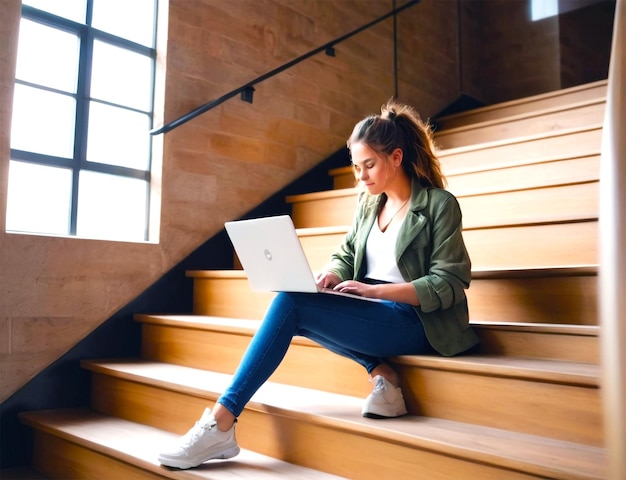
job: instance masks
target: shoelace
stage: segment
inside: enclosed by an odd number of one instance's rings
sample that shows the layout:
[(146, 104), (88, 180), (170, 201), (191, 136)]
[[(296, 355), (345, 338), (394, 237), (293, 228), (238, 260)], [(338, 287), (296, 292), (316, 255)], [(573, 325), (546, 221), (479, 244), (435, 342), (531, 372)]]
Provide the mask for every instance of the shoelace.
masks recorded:
[(187, 446), (189, 446), (196, 442), (199, 437), (204, 431), (212, 429), (216, 425), (216, 421), (214, 420), (212, 421), (206, 422), (197, 421), (194, 426), (189, 430), (181, 440), (181, 443)]
[(383, 379), (381, 378), (380, 377), (377, 381), (373, 391), (375, 393), (382, 392), (386, 390), (385, 384)]

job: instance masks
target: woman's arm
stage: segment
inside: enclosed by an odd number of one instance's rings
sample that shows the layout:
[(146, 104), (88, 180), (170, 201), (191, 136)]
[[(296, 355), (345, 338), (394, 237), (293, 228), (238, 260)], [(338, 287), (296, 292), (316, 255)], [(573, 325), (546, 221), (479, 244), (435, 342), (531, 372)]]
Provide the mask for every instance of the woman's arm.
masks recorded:
[(431, 195), (431, 219), (433, 227), (431, 249), (430, 256), (426, 260), (427, 272), (424, 276), (414, 275), (408, 275), (415, 278), (412, 283), (417, 293), (423, 311), (428, 312), (440, 309), (446, 309), (465, 298), (465, 289), (469, 287), (471, 276), (471, 262), (463, 241), (462, 232), (461, 212), (456, 197), (444, 191), (432, 190)]
[(415, 306), (419, 306), (420, 302), (416, 291), (412, 283), (397, 283), (379, 284), (371, 285), (352, 280), (348, 280), (337, 284), (333, 289), (337, 291), (354, 294), (369, 298), (374, 298), (409, 304)]

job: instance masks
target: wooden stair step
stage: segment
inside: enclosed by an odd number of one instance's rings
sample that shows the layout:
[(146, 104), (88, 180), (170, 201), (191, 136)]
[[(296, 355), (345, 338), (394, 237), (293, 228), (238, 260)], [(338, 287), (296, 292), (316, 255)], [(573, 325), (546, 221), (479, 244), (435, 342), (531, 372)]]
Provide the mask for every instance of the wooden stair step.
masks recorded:
[(211, 461), (195, 469), (185, 470), (172, 469), (161, 466), (157, 460), (157, 454), (164, 447), (177, 439), (178, 435), (149, 426), (83, 409), (28, 412), (20, 415), (21, 420), (35, 430), (35, 466), (55, 478), (90, 479), (96, 478), (145, 479), (150, 478), (187, 479), (209, 479), (213, 480), (294, 478), (311, 480), (320, 479), (336, 479), (340, 477), (303, 467), (243, 449), (237, 457), (228, 461)]
[[(549, 216), (541, 218), (513, 218), (509, 221), (491, 219), (491, 224), (479, 226), (467, 226), (464, 221), (464, 240), (474, 268), (481, 269), (524, 268), (557, 267), (565, 265), (598, 264), (598, 213), (589, 212), (588, 218), (580, 214), (569, 218), (562, 216)], [(349, 227), (338, 227), (298, 229), (297, 232), (306, 256), (313, 272), (321, 271), (327, 263), (331, 255), (341, 243)], [(506, 216), (506, 211), (495, 209), (501, 216)], [(568, 239), (568, 248), (563, 248), (563, 239)], [(542, 248), (531, 248), (539, 244)]]
[(357, 182), (354, 171), (352, 165), (348, 165), (343, 167), (339, 167), (329, 170), (329, 174), (333, 180), (333, 189), (337, 189), (352, 188), (356, 186)]
[(351, 224), (357, 205), (357, 200), (358, 190), (355, 188), (343, 188), (322, 192), (318, 192), (286, 196), (286, 202), (292, 204), (292, 210), (291, 217), (297, 229), (313, 228), (323, 226), (332, 226), (345, 227)]
[(436, 143), (440, 149), (453, 148), (462, 146), (530, 135), (561, 129), (576, 128), (603, 121), (606, 99), (602, 97), (596, 99), (592, 99), (524, 113), (478, 122), (467, 125), (443, 129), (436, 132)]
[[(507, 268), (485, 269), (473, 268), (471, 286), (466, 292), (470, 308), (471, 318), (492, 322), (541, 323), (558, 324), (597, 325), (597, 266), (574, 265), (565, 267)], [(222, 317), (261, 319), (275, 294), (271, 292), (257, 292), (252, 290), (244, 271), (212, 271), (201, 270), (186, 272), (187, 277), (194, 278), (193, 314)]]
[[(244, 447), (276, 458), (289, 457), (292, 462), (319, 470), (333, 469), (332, 474), (357, 478), (410, 478), (417, 467), (426, 477), (457, 478), (463, 472), (466, 478), (561, 478), (570, 480), (581, 478), (603, 478), (605, 452), (600, 448), (448, 420), (418, 416), (408, 416), (383, 422), (360, 417), (361, 398), (268, 382), (257, 393), (248, 405), (237, 428), (239, 442)], [(83, 362), (94, 374), (94, 410), (182, 434), (197, 418), (208, 402), (214, 402), (230, 381), (230, 375), (171, 365), (140, 361), (108, 362)], [(299, 443), (318, 447), (298, 452)], [(110, 379), (100, 385), (104, 376)]]
[(531, 323), (497, 322), (481, 322), (471, 321), (472, 325), (476, 330), (481, 340), (481, 352), (489, 354), (531, 358), (539, 358), (595, 364), (599, 364), (599, 327), (587, 325), (570, 325)]
[(531, 162), (523, 161), (515, 163), (507, 163), (501, 166), (494, 166), (488, 169), (469, 169), (446, 173), (448, 181), (448, 190), (458, 197), (488, 193), (493, 193), (562, 185), (569, 185), (581, 183), (599, 181), (600, 153), (596, 152), (578, 153), (572, 155), (541, 158)]
[(518, 115), (586, 101), (606, 98), (607, 80), (601, 80), (595, 82), (509, 101), (474, 109), (468, 111), (442, 117), (436, 120), (442, 130)]
[[(534, 224), (544, 222), (571, 221), (599, 217), (599, 184), (598, 179), (572, 183), (554, 182), (546, 185), (545, 176), (534, 176), (535, 179), (545, 179), (540, 186), (531, 185), (514, 188), (511, 184), (507, 190), (503, 184), (497, 191), (492, 185), (488, 190), (472, 191), (456, 195), (463, 214), (463, 223), (465, 228), (478, 228), (507, 225)], [(330, 225), (338, 227), (349, 225), (354, 215), (357, 202), (357, 189), (344, 189), (287, 197), (287, 202), (292, 204), (292, 218), (297, 228), (306, 236), (305, 229), (324, 225)]]
[(488, 194), (484, 193), (459, 196), (458, 200), (463, 214), (463, 223), (465, 229), (495, 226), (535, 224), (546, 222), (560, 222), (593, 219), (597, 219), (599, 215), (599, 181), (590, 182), (506, 191)]
[[(236, 348), (239, 356), (260, 325), (261, 320), (194, 315), (159, 315), (137, 314), (135, 320), (143, 324), (142, 357), (150, 360), (202, 368), (207, 365), (212, 365), (224, 355), (223, 349)], [(599, 348), (598, 344), (599, 326), (472, 321), (471, 324), (481, 339), (480, 355), (504, 355), (521, 358), (535, 358), (594, 364), (599, 365)], [(303, 337), (294, 337), (292, 344), (304, 347), (313, 357), (323, 361), (325, 349), (314, 342)], [(358, 395), (367, 394), (367, 389), (360, 388), (351, 394)], [(216, 345), (211, 349), (199, 350), (200, 345)], [(232, 366), (223, 372), (232, 372), (238, 363), (236, 359)], [(348, 373), (360, 373), (360, 366)], [(332, 360), (343, 359), (332, 354)], [(292, 358), (288, 356), (285, 361), (290, 362)], [(283, 383), (292, 383), (284, 380), (277, 380)], [(335, 363), (331, 368), (340, 368)], [(340, 383), (344, 389), (347, 383)]]
[[(219, 373), (234, 373), (245, 351), (261, 321), (207, 316), (137, 315), (136, 320), (142, 322), (142, 358), (149, 360), (198, 368), (208, 368)], [(302, 337), (295, 337), (289, 350), (271, 380), (277, 382), (358, 396), (366, 396), (371, 390), (362, 367), (350, 360), (339, 356), (323, 348), (319, 344)], [(309, 371), (312, 364), (316, 365), (315, 371), (302, 376), (302, 371)]]
[[(585, 182), (599, 180), (600, 149), (599, 143), (594, 150), (586, 151), (566, 152), (558, 156), (521, 157), (515, 158), (502, 157), (499, 162), (491, 162), (486, 165), (475, 165), (471, 167), (458, 162), (454, 164), (450, 162), (444, 166), (444, 173), (448, 181), (448, 190), (458, 196), (516, 189)], [(329, 171), (335, 182), (334, 190), (349, 190), (353, 188), (356, 196), (354, 172), (350, 165)], [(298, 195), (286, 197), (293, 203), (299, 200)], [(304, 196), (304, 201), (312, 201), (316, 198)], [(346, 193), (336, 192), (336, 196), (342, 196)]]
[(512, 164), (522, 161), (530, 162), (536, 159), (571, 155), (573, 144), (578, 152), (590, 152), (597, 151), (601, 145), (602, 123), (579, 128), (558, 130), (559, 131), (485, 143), (462, 147), (441, 150), (437, 152), (442, 164), (443, 172), (450, 172), (471, 169), (484, 169), (502, 165), (507, 163)]
[[(595, 216), (587, 219), (579, 218), (566, 223), (562, 219), (546, 220), (545, 223), (531, 224), (515, 224), (482, 228), (464, 228), (463, 235), (465, 243), (474, 267), (481, 270), (512, 269), (532, 269), (548, 267), (571, 266), (598, 263), (598, 222)], [(567, 248), (564, 248), (564, 239), (567, 239)]]

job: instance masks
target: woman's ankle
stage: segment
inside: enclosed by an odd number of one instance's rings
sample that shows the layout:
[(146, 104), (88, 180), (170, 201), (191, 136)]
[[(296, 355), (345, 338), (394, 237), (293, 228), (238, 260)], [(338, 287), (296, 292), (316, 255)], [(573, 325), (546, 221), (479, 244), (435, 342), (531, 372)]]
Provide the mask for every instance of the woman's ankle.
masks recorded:
[(379, 375), (383, 377), (390, 383), (395, 387), (398, 387), (400, 379), (398, 374), (390, 365), (386, 364), (380, 364), (372, 370), (370, 374), (372, 378), (374, 378)]
[(231, 429), (236, 421), (236, 417), (225, 407), (221, 403), (216, 403), (212, 413), (216, 421), (218, 430), (225, 432)]

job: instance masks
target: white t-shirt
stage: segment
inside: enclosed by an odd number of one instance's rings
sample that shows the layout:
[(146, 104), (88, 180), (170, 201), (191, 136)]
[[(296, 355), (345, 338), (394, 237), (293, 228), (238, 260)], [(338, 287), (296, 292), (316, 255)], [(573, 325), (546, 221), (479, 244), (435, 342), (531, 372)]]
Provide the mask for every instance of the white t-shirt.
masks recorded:
[(395, 255), (395, 247), (402, 222), (392, 222), (385, 232), (381, 232), (377, 219), (373, 225), (368, 237), (366, 247), (366, 254), (367, 268), (366, 277), (371, 279), (380, 280), (393, 283), (403, 283), (404, 280), (397, 266)]

